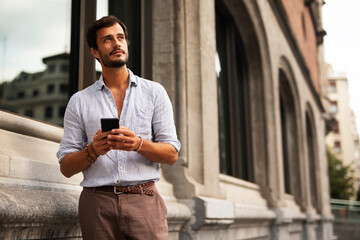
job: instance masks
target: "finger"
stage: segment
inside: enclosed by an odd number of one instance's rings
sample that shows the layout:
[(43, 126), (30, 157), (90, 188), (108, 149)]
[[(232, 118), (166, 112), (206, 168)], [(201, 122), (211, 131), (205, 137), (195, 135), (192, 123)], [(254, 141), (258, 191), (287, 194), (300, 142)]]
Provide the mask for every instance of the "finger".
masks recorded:
[(98, 140), (94, 140), (93, 143), (92, 142), (94, 148), (98, 148), (106, 146), (107, 144), (108, 139), (106, 138), (105, 138)]
[(131, 137), (119, 136), (115, 135), (113, 136), (117, 139), (116, 140), (112, 139), (113, 140), (109, 139), (108, 144), (112, 149), (116, 149), (128, 151), (131, 151), (138, 148), (139, 143), (137, 139), (139, 137)]
[(98, 133), (94, 135), (94, 141), (96, 140), (100, 140), (108, 138), (107, 137), (110, 133), (110, 131), (106, 132), (98, 132)]
[(92, 147), (98, 156), (99, 155), (103, 155), (107, 153), (110, 149), (107, 143), (107, 137), (110, 133), (110, 131), (106, 132), (102, 132), (102, 131), (101, 127), (95, 134), (93, 138)]
[(96, 153), (98, 155), (103, 155), (107, 153), (110, 149), (109, 145), (108, 145), (105, 143), (106, 144), (98, 145), (95, 146), (95, 144), (93, 144), (93, 148), (94, 154)]
[(119, 135), (113, 135), (109, 134), (107, 139), (112, 142), (116, 142), (125, 143), (134, 144), (136, 142), (136, 138), (137, 138), (134, 134), (133, 136)]
[(111, 132), (111, 134), (115, 134), (128, 136), (133, 137), (135, 136), (135, 133), (130, 130), (126, 128), (127, 129), (123, 128), (119, 128), (121, 129), (113, 129)]
[(122, 131), (119, 127), (119, 129), (112, 129), (110, 132), (110, 134), (114, 134), (113, 135), (115, 134), (118, 135), (123, 133), (123, 129)]
[(133, 144), (127, 143), (125, 143), (113, 142), (109, 144), (111, 150), (116, 150), (131, 151), (133, 148)]

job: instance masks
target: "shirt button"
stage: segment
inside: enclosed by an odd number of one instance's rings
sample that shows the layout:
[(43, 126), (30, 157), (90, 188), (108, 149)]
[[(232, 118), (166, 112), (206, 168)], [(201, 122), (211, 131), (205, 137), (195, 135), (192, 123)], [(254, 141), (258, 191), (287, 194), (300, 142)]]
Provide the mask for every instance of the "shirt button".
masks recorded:
[(122, 170), (123, 170), (123, 166), (120, 166), (119, 169)]

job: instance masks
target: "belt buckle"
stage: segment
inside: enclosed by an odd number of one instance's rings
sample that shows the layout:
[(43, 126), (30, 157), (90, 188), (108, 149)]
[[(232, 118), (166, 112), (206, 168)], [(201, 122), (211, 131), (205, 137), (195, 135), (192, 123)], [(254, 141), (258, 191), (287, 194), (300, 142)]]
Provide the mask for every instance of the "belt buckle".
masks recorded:
[(118, 193), (117, 188), (117, 186), (114, 186), (114, 193), (118, 195), (121, 194), (125, 193), (124, 192), (120, 192), (120, 190)]

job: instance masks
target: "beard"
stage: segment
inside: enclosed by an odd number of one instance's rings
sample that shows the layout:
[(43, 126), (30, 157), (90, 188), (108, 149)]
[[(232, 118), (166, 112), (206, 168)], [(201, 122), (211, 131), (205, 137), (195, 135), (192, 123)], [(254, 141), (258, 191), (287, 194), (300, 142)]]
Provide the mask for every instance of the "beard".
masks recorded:
[(110, 57), (114, 51), (118, 50), (120, 49), (115, 49), (108, 55), (104, 54), (100, 51), (98, 51), (99, 53), (101, 62), (105, 65), (104, 66), (111, 68), (119, 68), (124, 66), (128, 61), (128, 55), (125, 51), (121, 52), (125, 55), (125, 59), (111, 60)]

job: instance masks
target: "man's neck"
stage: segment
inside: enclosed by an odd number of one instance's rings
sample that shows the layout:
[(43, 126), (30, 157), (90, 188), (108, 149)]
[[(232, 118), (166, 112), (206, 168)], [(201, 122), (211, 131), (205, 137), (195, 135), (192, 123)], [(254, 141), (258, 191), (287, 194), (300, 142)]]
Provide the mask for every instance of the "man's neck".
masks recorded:
[(125, 64), (123, 67), (117, 68), (110, 68), (104, 67), (106, 68), (102, 67), (103, 73), (102, 73), (104, 81), (106, 85), (109, 89), (115, 89), (119, 90), (127, 88), (129, 83), (129, 73)]

